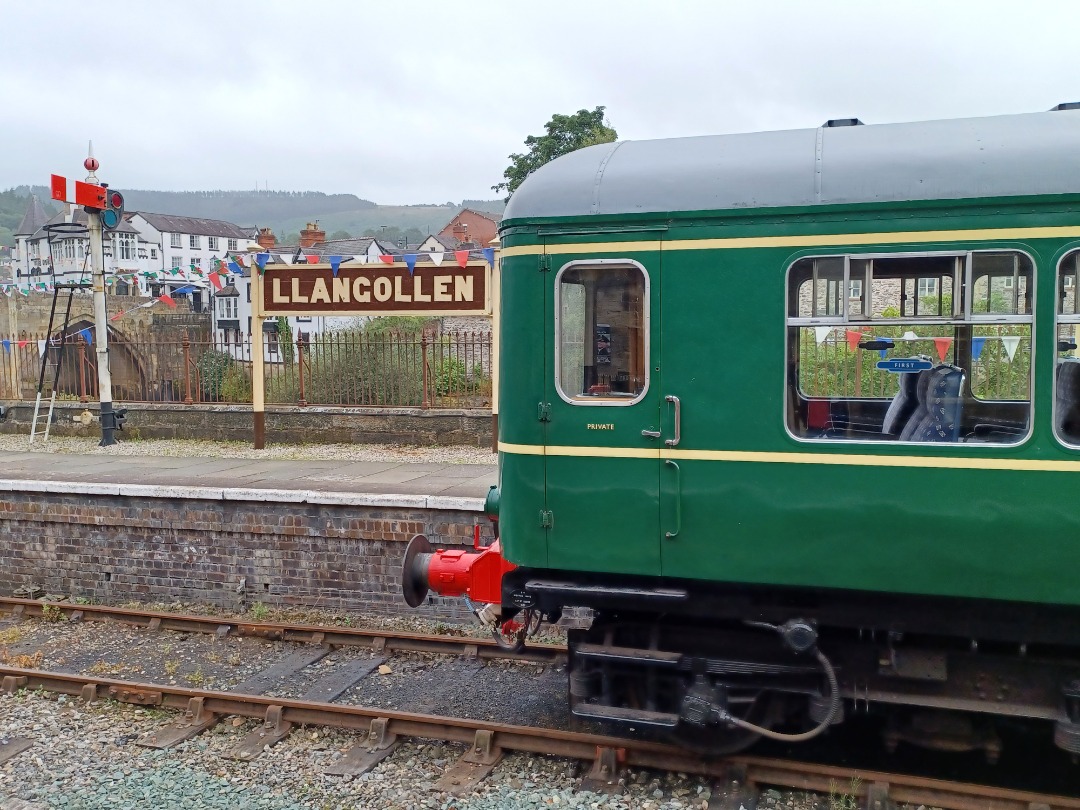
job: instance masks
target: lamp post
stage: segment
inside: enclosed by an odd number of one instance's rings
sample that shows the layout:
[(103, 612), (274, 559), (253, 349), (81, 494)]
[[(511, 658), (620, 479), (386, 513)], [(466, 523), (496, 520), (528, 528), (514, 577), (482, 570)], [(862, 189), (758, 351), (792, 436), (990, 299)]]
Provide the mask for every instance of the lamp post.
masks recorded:
[(264, 251), (260, 245), (252, 245), (247, 247), (252, 305), (252, 330), (251, 334), (252, 352), (252, 400), (253, 422), (253, 445), (255, 449), (264, 449), (265, 442), (264, 365), (262, 279), (256, 259), (256, 254)]

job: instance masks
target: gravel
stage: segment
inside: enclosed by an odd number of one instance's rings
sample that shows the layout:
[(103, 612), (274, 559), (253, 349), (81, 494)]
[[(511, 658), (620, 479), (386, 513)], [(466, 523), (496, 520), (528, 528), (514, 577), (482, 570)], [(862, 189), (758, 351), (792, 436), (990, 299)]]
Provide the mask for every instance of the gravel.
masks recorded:
[[(250, 443), (183, 439), (125, 439), (110, 447), (99, 447), (97, 438), (71, 437), (50, 437), (48, 444), (37, 442), (32, 450), (36, 452), (105, 456), (149, 456), (194, 457), (281, 460), (328, 460), (410, 462), (454, 464), (495, 464), (498, 458), (487, 448), (456, 446), (424, 446), (381, 444), (274, 444), (261, 450), (255, 450)], [(0, 451), (23, 452), (30, 450), (27, 435), (0, 434)]]

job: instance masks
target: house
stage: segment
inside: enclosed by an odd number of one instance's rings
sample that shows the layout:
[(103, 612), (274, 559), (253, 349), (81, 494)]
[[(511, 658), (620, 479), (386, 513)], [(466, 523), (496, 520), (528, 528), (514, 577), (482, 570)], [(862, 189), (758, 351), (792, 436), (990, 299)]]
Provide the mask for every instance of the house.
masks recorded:
[(501, 220), (501, 215), (476, 211), (472, 209), (465, 208), (454, 217), (437, 235), (440, 240), (452, 241), (456, 246), (462, 247), (468, 245), (479, 247), (487, 247), (497, 237), (498, 225)]
[[(88, 216), (82, 208), (65, 204), (61, 212), (49, 218), (37, 197), (33, 195), (15, 234), (16, 246), (14, 262), (16, 283), (23, 285), (42, 283), (70, 283), (90, 280)], [(104, 232), (103, 247), (106, 276), (116, 277), (153, 270), (152, 247), (126, 220), (122, 220), (117, 228)], [(121, 292), (126, 292), (127, 283), (120, 282)]]
[(451, 252), (457, 248), (457, 242), (437, 235), (429, 234), (420, 244), (416, 250), (419, 253), (430, 253)]
[(149, 245), (158, 258), (154, 269), (159, 278), (150, 280), (146, 287), (146, 293), (155, 296), (184, 287), (193, 286), (192, 299), (193, 308), (199, 311), (204, 297), (210, 294), (209, 271), (229, 253), (245, 253), (249, 247), (256, 244), (256, 229), (244, 227), (220, 220), (143, 212), (134, 212), (124, 217)]

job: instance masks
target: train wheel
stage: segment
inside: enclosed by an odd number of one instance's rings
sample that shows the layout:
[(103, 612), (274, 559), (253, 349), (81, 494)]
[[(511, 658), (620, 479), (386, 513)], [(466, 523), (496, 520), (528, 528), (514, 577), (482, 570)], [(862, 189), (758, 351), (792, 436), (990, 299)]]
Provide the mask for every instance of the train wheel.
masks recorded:
[[(670, 733), (670, 741), (675, 744), (702, 754), (713, 756), (727, 756), (743, 751), (756, 743), (761, 738), (760, 734), (737, 727), (710, 725), (702, 726), (682, 720)], [(766, 695), (757, 697), (745, 710), (737, 713), (742, 719), (759, 726), (770, 728), (777, 723), (782, 716), (783, 703), (776, 696)]]

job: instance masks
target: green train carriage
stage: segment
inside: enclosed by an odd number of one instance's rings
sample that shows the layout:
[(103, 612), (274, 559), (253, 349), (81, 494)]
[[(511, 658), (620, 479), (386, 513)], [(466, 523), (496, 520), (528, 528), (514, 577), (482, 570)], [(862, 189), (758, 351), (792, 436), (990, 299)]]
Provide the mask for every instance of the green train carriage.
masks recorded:
[[(1060, 747), (1080, 752), (1080, 350), (1080, 302), (1076, 296), (1080, 230), (1080, 110), (1065, 104), (1048, 113), (874, 126), (847, 119), (808, 130), (609, 144), (579, 150), (540, 169), (513, 195), (502, 224), (502, 313), (499, 529), (502, 556), (485, 586), (460, 591), (502, 606), (504, 632), (522, 632), (573, 607), (596, 611), (591, 629), (571, 633), (570, 698), (576, 715), (633, 725), (667, 727), (689, 740), (739, 748), (762, 734), (800, 740), (825, 730), (856, 699), (897, 715), (899, 729), (921, 710), (1023, 715), (1049, 724)], [(417, 547), (405, 567), (414, 595), (438, 585), (439, 555)]]

